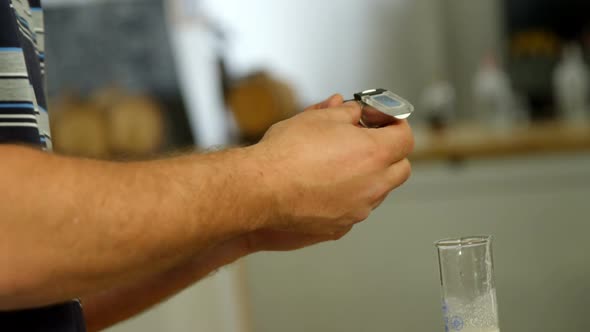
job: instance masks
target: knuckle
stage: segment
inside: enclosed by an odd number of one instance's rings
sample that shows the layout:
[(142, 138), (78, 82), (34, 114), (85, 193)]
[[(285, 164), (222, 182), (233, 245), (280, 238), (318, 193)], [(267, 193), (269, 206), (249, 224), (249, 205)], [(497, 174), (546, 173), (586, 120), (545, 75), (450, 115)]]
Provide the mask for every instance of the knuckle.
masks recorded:
[(342, 118), (342, 109), (340, 109), (330, 108), (332, 109), (322, 110), (322, 112), (316, 112), (316, 115), (320, 118), (316, 119), (318, 120), (333, 122), (338, 120), (336, 119)]
[(379, 147), (378, 147), (374, 154), (377, 161), (381, 163), (382, 164), (389, 164), (392, 158), (393, 153), (390, 149)]
[(405, 144), (406, 148), (406, 156), (410, 155), (413, 151), (414, 153), (414, 149), (416, 146), (416, 141), (414, 140), (414, 136), (410, 135)]
[(412, 153), (415, 147), (415, 140), (411, 129), (409, 125), (407, 124), (406, 123), (404, 130), (404, 132), (402, 136), (401, 141), (403, 145), (405, 154), (406, 156)]
[(389, 152), (385, 149), (381, 148), (381, 145), (376, 138), (369, 136), (365, 145), (364, 151), (366, 152), (367, 156), (367, 158), (371, 159), (377, 162), (381, 162), (387, 159)]
[(259, 246), (258, 242), (255, 238), (255, 234), (254, 234), (250, 233), (252, 234), (247, 234), (244, 238), (244, 245), (247, 251), (252, 252), (254, 252), (258, 250), (260, 246)]
[(270, 133), (275, 133), (273, 132), (281, 131), (286, 126), (291, 123), (290, 122), (289, 120), (285, 120), (285, 121), (278, 122), (271, 125), (268, 131)]
[(371, 196), (370, 197), (370, 201), (371, 205), (382, 200), (384, 196), (388, 194), (389, 193), (391, 189), (390, 187), (387, 183), (387, 181), (381, 181), (376, 187)]
[(351, 122), (356, 122), (360, 121), (362, 111), (360, 105), (356, 102), (348, 104), (344, 104), (344, 108), (350, 117)]
[(380, 192), (381, 195), (379, 197), (377, 201), (382, 201), (391, 193), (392, 189), (392, 187), (386, 182), (388, 181), (383, 181), (384, 184), (383, 185)]
[(267, 135), (271, 135), (278, 131), (280, 131), (279, 126), (279, 124), (273, 124), (267, 131), (266, 133)]
[(338, 231), (332, 235), (332, 240), (336, 241), (341, 239), (347, 235), (353, 227), (349, 226), (344, 228), (343, 229)]
[(414, 151), (415, 147), (415, 139), (411, 132), (410, 131), (409, 137), (407, 140), (406, 144), (407, 150), (407, 155), (411, 154)]
[(408, 159), (404, 159), (401, 164), (401, 177), (402, 183), (404, 183), (410, 178), (412, 173), (412, 169), (410, 161)]
[(359, 209), (355, 214), (354, 218), (354, 222), (357, 223), (362, 222), (368, 219), (372, 210), (373, 209), (369, 209), (363, 208), (364, 209)]

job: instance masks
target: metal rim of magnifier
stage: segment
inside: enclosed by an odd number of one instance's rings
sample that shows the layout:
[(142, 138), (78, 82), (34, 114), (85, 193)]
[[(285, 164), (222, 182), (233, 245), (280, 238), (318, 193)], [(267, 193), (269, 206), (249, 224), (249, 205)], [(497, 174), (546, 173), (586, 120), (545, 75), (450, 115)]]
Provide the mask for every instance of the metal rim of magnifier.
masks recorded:
[[(412, 115), (413, 111), (413, 107), (409, 104), (411, 110), (406, 113), (394, 116), (387, 114), (389, 117), (396, 120), (403, 120), (407, 119)], [(378, 111), (379, 111), (378, 109), (371, 105), (365, 103), (361, 101), (355, 101), (360, 105), (361, 109), (361, 112), (364, 113), (366, 107), (370, 107)], [(384, 127), (386, 125), (372, 126), (371, 126), (365, 123), (361, 117), (359, 123), (365, 128), (371, 129), (380, 128)], [(385, 114), (384, 112), (380, 111), (382, 113)]]
[[(355, 99), (360, 102), (363, 110), (364, 110), (364, 107), (370, 107), (380, 112), (398, 120), (404, 120), (409, 118), (413, 114), (414, 110), (414, 106), (409, 102), (403, 98), (396, 94), (388, 90), (382, 89), (376, 89), (381, 91), (379, 93), (397, 101), (401, 104), (399, 107), (391, 108), (387, 108), (386, 107), (387, 111), (381, 110), (382, 105), (371, 98), (375, 96), (363, 95), (356, 94), (354, 98), (360, 98), (360, 100)], [(394, 115), (389, 112), (399, 112)], [(369, 90), (362, 93), (366, 93), (374, 90)]]
[[(395, 120), (404, 120), (409, 118), (414, 112), (414, 107), (410, 102), (388, 90), (384, 89), (371, 89), (373, 90), (368, 90), (355, 94), (355, 99), (346, 100), (343, 102), (357, 102), (360, 106), (362, 115), (359, 124), (363, 127), (370, 129), (382, 128), (395, 122)], [(366, 107), (369, 107), (376, 111), (385, 115), (391, 121), (373, 124), (368, 123), (363, 119)], [(376, 95), (385, 95), (397, 101), (401, 104), (399, 107), (382, 109), (384, 106), (370, 99)], [(398, 112), (395, 115), (391, 112)]]
[(489, 236), (472, 236), (453, 239), (446, 239), (438, 241), (435, 244), (436, 247), (442, 249), (447, 248), (466, 247), (482, 245), (489, 243), (493, 238), (493, 236)]

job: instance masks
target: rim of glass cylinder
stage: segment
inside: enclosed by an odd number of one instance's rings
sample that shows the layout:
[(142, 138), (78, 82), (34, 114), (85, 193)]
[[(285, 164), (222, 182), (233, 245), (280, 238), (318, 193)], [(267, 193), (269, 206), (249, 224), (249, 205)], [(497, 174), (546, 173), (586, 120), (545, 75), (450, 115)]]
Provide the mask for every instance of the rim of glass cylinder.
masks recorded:
[(435, 246), (440, 249), (447, 248), (466, 247), (484, 245), (489, 243), (493, 240), (493, 236), (485, 235), (483, 236), (472, 236), (466, 237), (445, 239), (435, 242)]

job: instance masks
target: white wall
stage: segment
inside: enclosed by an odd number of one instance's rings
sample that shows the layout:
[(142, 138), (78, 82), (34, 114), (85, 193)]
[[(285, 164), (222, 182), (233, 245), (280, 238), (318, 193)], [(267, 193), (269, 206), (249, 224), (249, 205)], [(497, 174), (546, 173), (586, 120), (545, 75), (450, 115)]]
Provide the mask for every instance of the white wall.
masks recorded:
[(336, 91), (348, 94), (372, 87), (381, 87), (393, 89), (411, 99), (415, 99), (426, 82), (430, 80), (434, 72), (443, 71), (446, 64), (442, 33), (441, 1), (435, 0), (251, 0), (202, 0), (203, 8), (229, 31), (229, 42), (231, 47), (228, 51), (231, 68), (240, 75), (257, 68), (270, 68), (280, 76), (292, 82), (305, 102), (317, 101)]

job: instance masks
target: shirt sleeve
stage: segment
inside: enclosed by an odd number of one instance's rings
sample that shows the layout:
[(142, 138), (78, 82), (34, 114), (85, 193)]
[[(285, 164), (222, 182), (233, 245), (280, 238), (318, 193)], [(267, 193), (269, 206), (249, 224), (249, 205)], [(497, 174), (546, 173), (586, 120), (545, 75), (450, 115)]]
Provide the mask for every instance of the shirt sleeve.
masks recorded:
[(43, 18), (41, 8), (32, 6), (27, 0), (0, 0), (0, 143), (18, 143), (38, 146), (47, 149), (51, 149), (51, 141), (44, 85), (44, 67)]

